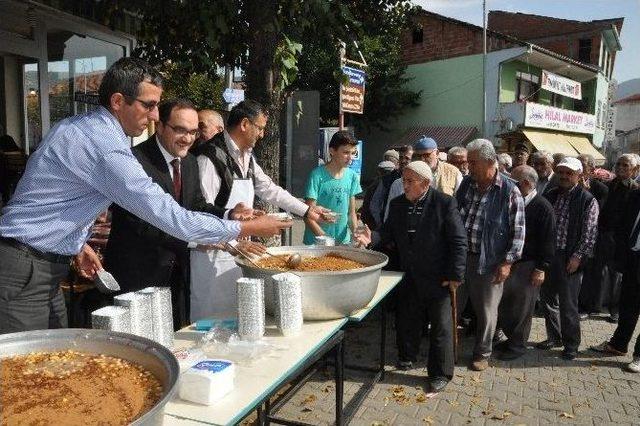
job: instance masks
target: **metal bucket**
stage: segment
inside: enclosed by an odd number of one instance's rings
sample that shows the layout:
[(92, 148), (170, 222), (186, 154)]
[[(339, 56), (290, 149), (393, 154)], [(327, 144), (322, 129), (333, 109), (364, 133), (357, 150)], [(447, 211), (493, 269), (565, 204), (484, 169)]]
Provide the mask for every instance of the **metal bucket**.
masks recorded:
[[(291, 271), (301, 277), (303, 316), (305, 320), (322, 320), (342, 318), (366, 306), (374, 296), (377, 288), (381, 270), (388, 262), (388, 258), (385, 254), (373, 251), (346, 246), (285, 246), (269, 248), (269, 252), (276, 255), (298, 253), (303, 257), (316, 257), (330, 253), (335, 253), (341, 256), (369, 266), (353, 270), (308, 272)], [(235, 258), (236, 264), (241, 268), (245, 277), (263, 279), (265, 284), (265, 305), (267, 312), (273, 315), (275, 306), (274, 299), (272, 275), (281, 273), (281, 271), (257, 268), (249, 263), (243, 258), (239, 256)]]
[(153, 373), (163, 386), (163, 394), (161, 399), (146, 413), (130, 424), (135, 425), (161, 425), (164, 417), (164, 407), (173, 397), (177, 389), (176, 385), (179, 375), (179, 366), (177, 360), (170, 350), (154, 341), (141, 337), (124, 333), (103, 330), (81, 329), (57, 329), (53, 330), (38, 330), (0, 335), (0, 358), (10, 356), (21, 355), (36, 351), (50, 351), (73, 350), (92, 354), (112, 356), (136, 363)]

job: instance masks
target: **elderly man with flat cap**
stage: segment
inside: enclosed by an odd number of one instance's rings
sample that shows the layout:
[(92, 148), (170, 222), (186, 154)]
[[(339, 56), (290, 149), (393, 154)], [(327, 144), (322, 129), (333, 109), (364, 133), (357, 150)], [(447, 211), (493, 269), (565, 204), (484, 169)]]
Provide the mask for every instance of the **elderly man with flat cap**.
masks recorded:
[(576, 357), (581, 340), (580, 321), (578, 309), (578, 299), (582, 280), (584, 263), (592, 252), (596, 239), (599, 208), (595, 197), (579, 184), (581, 175), (583, 171), (581, 162), (577, 158), (565, 157), (556, 167), (557, 186), (548, 191), (544, 195), (552, 205), (554, 209), (556, 224), (555, 254), (549, 270), (549, 276), (541, 288), (541, 297), (547, 333), (547, 339), (536, 346), (541, 349), (548, 349), (564, 346), (562, 358), (569, 361)]
[[(431, 324), (427, 368), (429, 376), (428, 391), (440, 392), (452, 378), (454, 365), (452, 312), (450, 292), (462, 283), (466, 262), (467, 238), (455, 199), (430, 187), (433, 177), (431, 168), (424, 161), (413, 161), (406, 166), (402, 175), (404, 194), (391, 200), (388, 219), (384, 223), (380, 231), (381, 241), (375, 248), (398, 251), (402, 270), (405, 274), (399, 286), (396, 314), (397, 345), (399, 354), (398, 368), (410, 369), (417, 360), (421, 340), (426, 320)], [(362, 246), (370, 244), (371, 232), (368, 230), (356, 237)]]

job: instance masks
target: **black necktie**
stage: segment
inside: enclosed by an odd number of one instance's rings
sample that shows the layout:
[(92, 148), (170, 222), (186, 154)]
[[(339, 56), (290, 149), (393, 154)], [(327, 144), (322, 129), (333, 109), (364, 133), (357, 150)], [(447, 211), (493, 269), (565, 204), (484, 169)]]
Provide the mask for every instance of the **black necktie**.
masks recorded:
[(173, 177), (174, 195), (176, 200), (180, 201), (181, 197), (181, 182), (180, 163), (180, 159), (173, 159), (171, 163), (173, 170)]

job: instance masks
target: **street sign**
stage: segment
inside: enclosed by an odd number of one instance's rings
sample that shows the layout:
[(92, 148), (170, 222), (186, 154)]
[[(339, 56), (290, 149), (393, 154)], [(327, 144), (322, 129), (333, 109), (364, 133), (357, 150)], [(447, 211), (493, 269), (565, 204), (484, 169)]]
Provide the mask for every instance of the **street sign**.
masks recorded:
[(223, 93), (223, 97), (224, 101), (232, 106), (244, 101), (245, 96), (244, 95), (244, 89), (238, 89), (226, 88)]
[(343, 73), (348, 76), (348, 82), (341, 85), (340, 98), (340, 108), (341, 112), (359, 114), (363, 114), (365, 89), (365, 79), (366, 75), (365, 71), (351, 67), (343, 66), (342, 69)]

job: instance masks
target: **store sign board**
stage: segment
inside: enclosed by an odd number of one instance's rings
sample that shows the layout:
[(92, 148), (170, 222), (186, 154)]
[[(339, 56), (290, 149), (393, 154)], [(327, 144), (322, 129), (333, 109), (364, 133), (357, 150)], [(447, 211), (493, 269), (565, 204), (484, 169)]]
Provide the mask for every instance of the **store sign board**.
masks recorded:
[(525, 108), (525, 127), (541, 128), (579, 133), (594, 134), (596, 127), (596, 119), (594, 115), (568, 110), (552, 107), (531, 102), (527, 102)]
[(541, 88), (551, 92), (579, 100), (582, 99), (581, 87), (581, 83), (572, 80), (542, 69)]
[(340, 106), (341, 112), (359, 114), (363, 114), (364, 105), (365, 85), (366, 75), (365, 71), (358, 69), (344, 66), (342, 69), (343, 73), (348, 77), (348, 82), (341, 85), (340, 98)]

